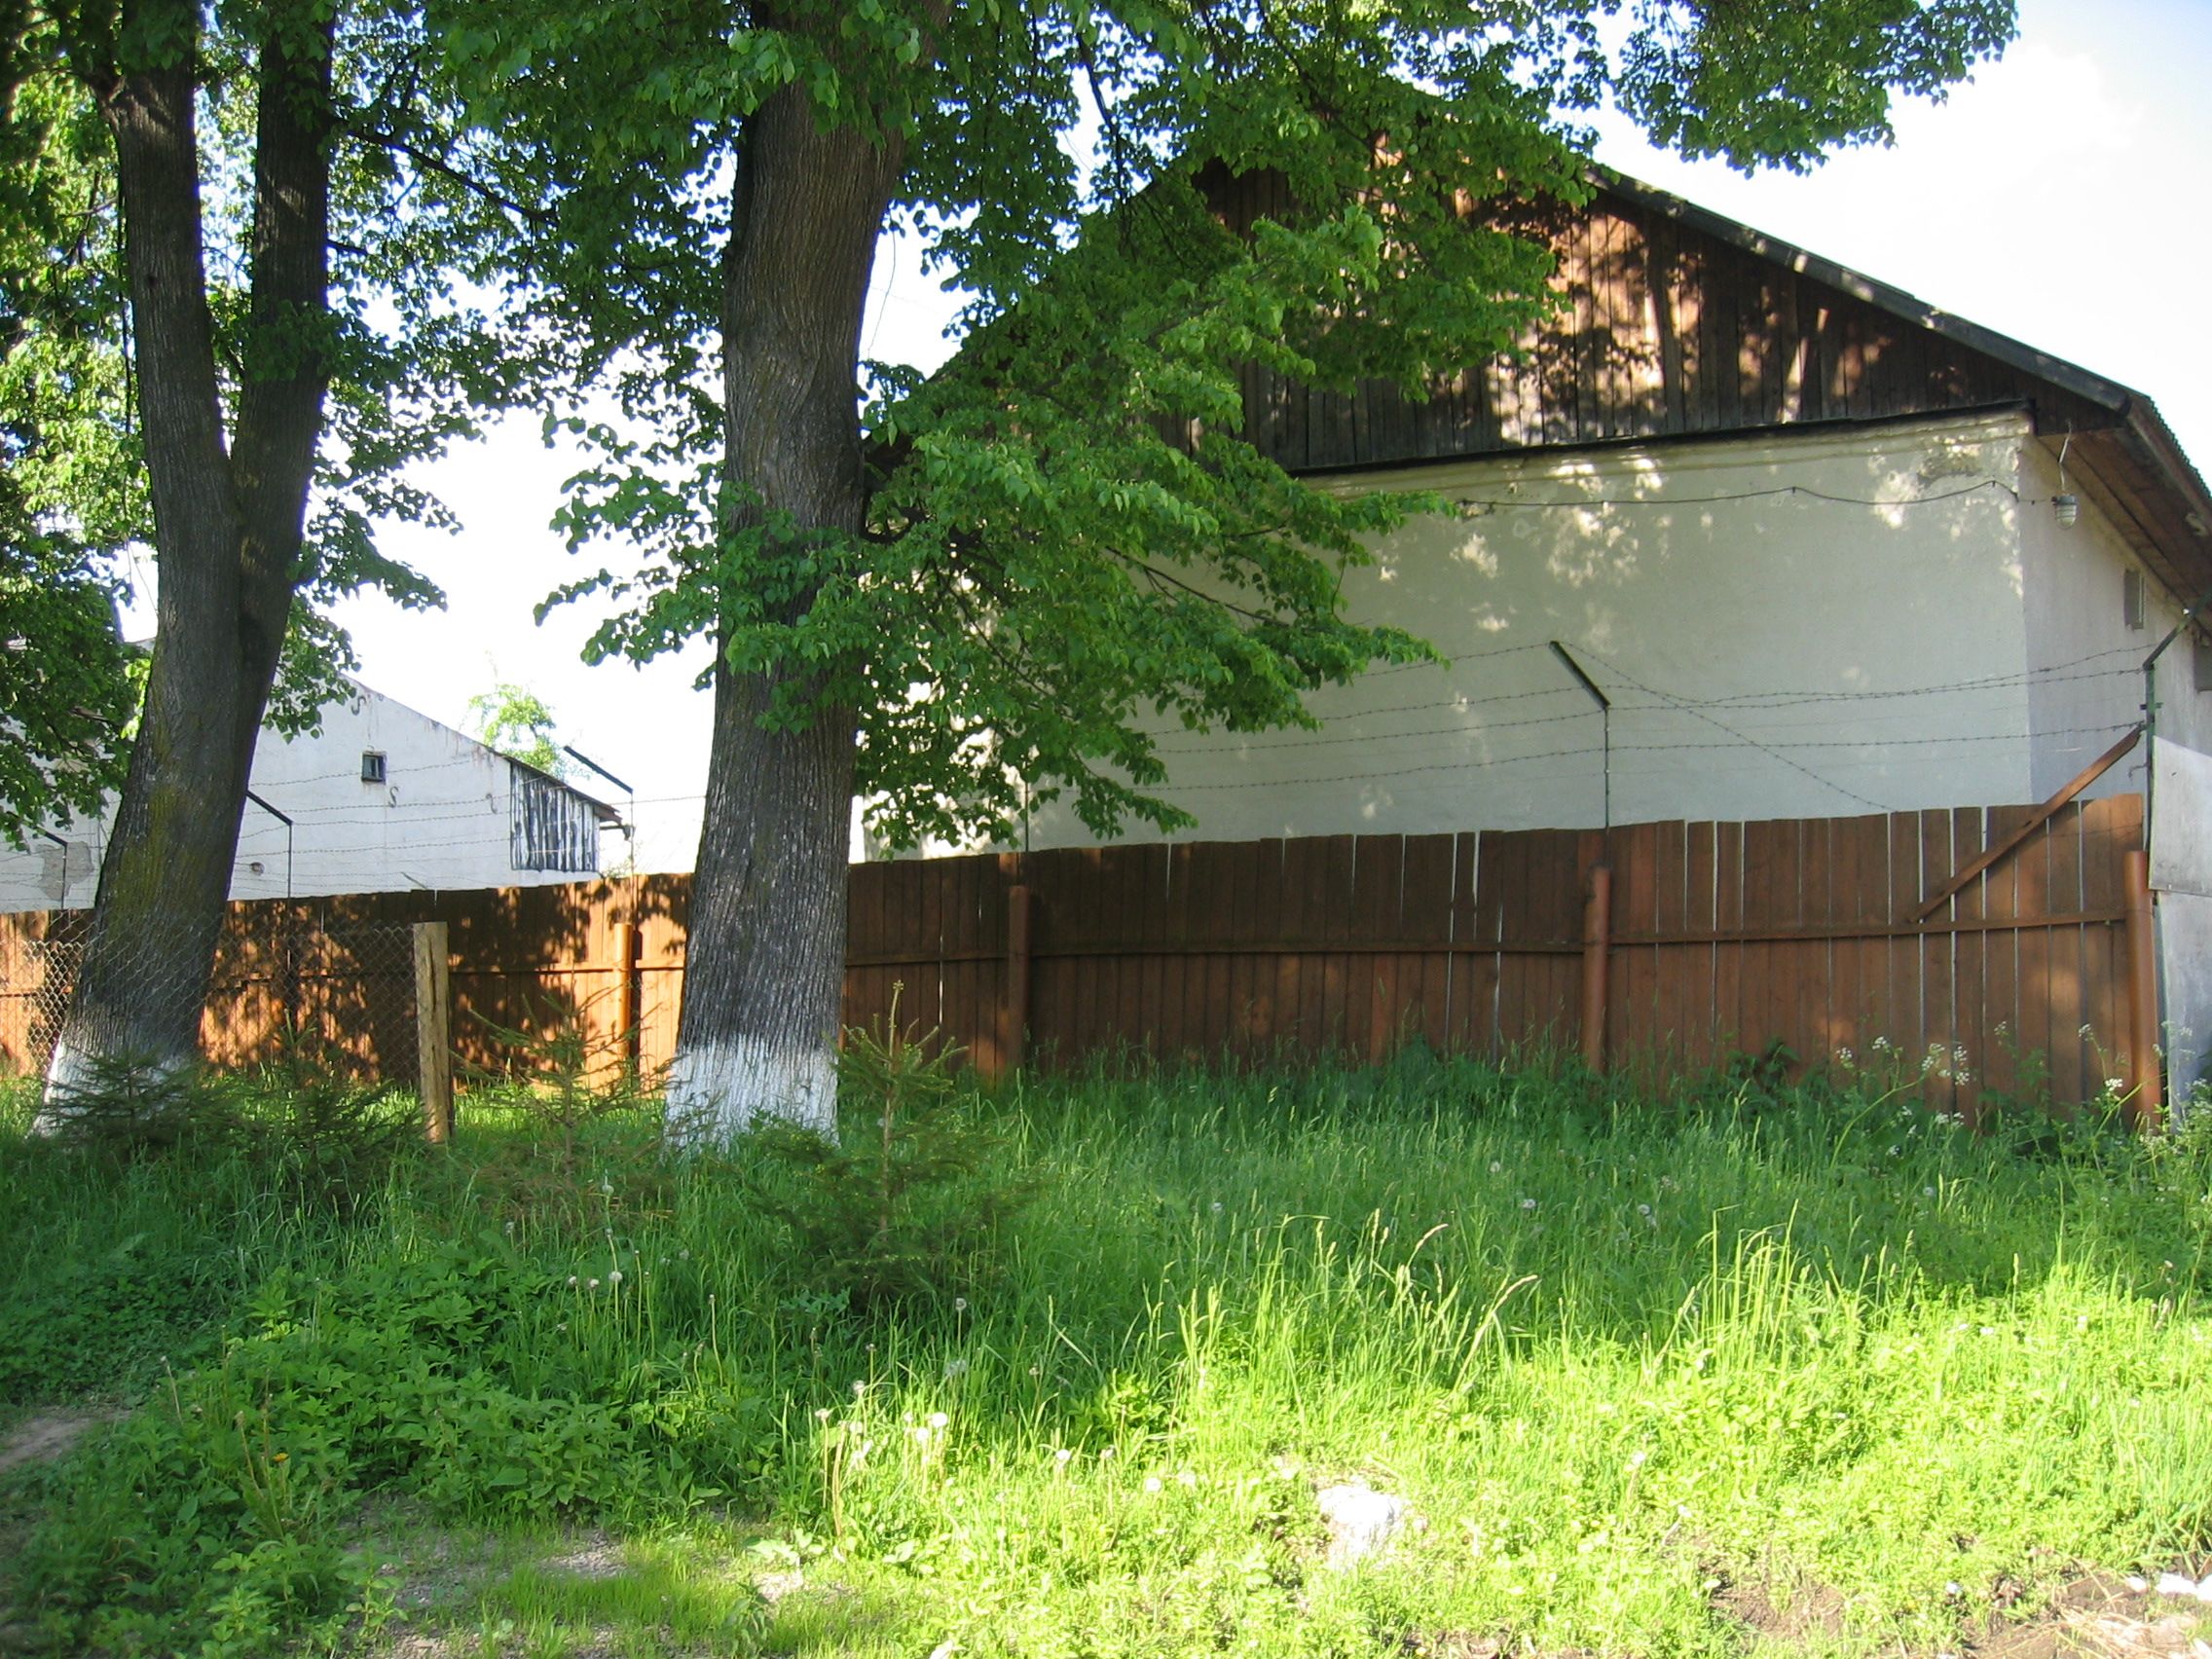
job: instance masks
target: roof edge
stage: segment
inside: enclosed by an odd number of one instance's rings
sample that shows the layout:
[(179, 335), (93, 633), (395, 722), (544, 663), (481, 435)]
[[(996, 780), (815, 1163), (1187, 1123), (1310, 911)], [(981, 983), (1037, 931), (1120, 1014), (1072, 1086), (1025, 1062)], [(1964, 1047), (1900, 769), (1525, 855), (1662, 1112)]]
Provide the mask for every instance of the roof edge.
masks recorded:
[(1592, 165), (1583, 174), (1590, 184), (1670, 217), (1781, 267), (1813, 277), (1905, 320), (1986, 354), (2127, 418), (2137, 405), (2151, 401), (2132, 388), (1984, 326), (1943, 311), (1902, 289), (1863, 276), (1850, 268), (1613, 169)]

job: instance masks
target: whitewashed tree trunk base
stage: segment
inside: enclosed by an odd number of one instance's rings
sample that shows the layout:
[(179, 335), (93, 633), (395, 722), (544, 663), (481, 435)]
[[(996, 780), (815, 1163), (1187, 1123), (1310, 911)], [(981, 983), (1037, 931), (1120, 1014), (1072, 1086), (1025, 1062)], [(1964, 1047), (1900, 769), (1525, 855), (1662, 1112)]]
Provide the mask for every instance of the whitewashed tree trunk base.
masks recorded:
[[(57, 1041), (46, 1070), (40, 1109), (30, 1124), (29, 1134), (42, 1137), (59, 1132), (66, 1123), (71, 1102), (100, 1088), (104, 1070), (113, 1065), (115, 1051), (80, 1045), (67, 1032)], [(197, 1056), (186, 1055), (158, 1060), (132, 1060), (130, 1069), (155, 1081), (164, 1081), (191, 1068)]]
[(836, 1131), (836, 1083), (833, 1053), (821, 1047), (773, 1047), (757, 1038), (682, 1047), (670, 1067), (666, 1094), (666, 1121), (671, 1143), (684, 1148), (729, 1143), (764, 1117), (781, 1119), (833, 1138)]

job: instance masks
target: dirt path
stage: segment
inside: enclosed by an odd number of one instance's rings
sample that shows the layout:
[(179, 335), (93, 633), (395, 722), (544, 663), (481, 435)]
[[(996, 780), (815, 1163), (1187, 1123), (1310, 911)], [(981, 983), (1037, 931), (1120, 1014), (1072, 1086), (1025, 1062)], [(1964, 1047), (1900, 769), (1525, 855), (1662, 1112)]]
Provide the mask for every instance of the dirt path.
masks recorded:
[(0, 1476), (29, 1464), (59, 1460), (91, 1429), (118, 1419), (123, 1414), (118, 1410), (63, 1408), (36, 1413), (0, 1439)]

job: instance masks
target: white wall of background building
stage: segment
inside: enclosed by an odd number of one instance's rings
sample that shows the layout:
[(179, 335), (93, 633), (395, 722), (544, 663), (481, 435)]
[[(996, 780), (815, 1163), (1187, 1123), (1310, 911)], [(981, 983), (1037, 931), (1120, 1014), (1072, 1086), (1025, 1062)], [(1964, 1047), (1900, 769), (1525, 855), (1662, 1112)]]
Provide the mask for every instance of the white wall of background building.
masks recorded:
[[(1562, 640), (1612, 700), (1611, 811), (1614, 822), (1825, 816), (2037, 799), (2077, 772), (2138, 717), (2141, 657), (2177, 613), (2155, 589), (2147, 630), (2126, 629), (2120, 615), (2124, 548), (2091, 508), (2061, 531), (2046, 499), (2056, 487), (2023, 413), (1461, 461), (1350, 481), (1442, 492), (1470, 516), (1420, 520), (1378, 546), (1376, 564), (1346, 581), (1352, 614), (1412, 629), (1453, 659), (1448, 666), (1382, 670), (1310, 699), (1323, 729), (1230, 737), (1165, 733), (1166, 797), (1198, 817), (1198, 838), (1595, 826), (1604, 814), (1600, 714), (1548, 646)], [(2166, 678), (2174, 734), (2192, 741), (2203, 717), (2185, 651)], [(1087, 844), (1094, 838), (1056, 803), (1031, 824), (1032, 846)]]
[[(587, 878), (599, 869), (602, 808), (587, 797), (374, 690), (356, 686), (351, 697), (323, 709), (320, 732), (288, 739), (265, 729), (257, 743), (250, 789), (262, 803), (248, 800), (241, 823), (231, 897), (240, 900), (420, 889), (456, 890), (567, 882)], [(108, 828), (103, 819), (52, 827), (20, 852), (0, 848), (0, 911), (91, 905)], [(382, 781), (365, 781), (363, 758), (381, 756)], [(619, 858), (619, 837), (608, 851)]]

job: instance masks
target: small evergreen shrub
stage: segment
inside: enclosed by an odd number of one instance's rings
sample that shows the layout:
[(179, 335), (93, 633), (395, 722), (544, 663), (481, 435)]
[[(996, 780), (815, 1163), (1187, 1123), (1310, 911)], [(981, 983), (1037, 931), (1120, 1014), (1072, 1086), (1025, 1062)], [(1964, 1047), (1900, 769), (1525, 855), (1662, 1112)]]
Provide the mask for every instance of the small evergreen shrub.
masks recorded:
[(919, 1037), (898, 1026), (896, 995), (891, 1015), (873, 1030), (848, 1029), (839, 1058), (840, 1135), (833, 1141), (791, 1123), (763, 1119), (736, 1147), (735, 1169), (756, 1204), (787, 1231), (790, 1270), (812, 1296), (838, 1299), (855, 1312), (877, 1313), (901, 1305), (951, 1301), (986, 1290), (998, 1272), (997, 1250), (1003, 1228), (1036, 1197), (1037, 1178), (1013, 1166), (1007, 1134), (986, 1120), (953, 1069), (961, 1051), (933, 1031)]

